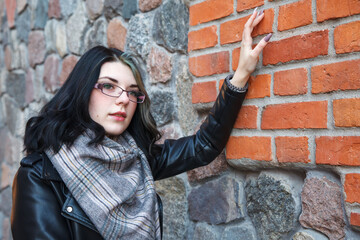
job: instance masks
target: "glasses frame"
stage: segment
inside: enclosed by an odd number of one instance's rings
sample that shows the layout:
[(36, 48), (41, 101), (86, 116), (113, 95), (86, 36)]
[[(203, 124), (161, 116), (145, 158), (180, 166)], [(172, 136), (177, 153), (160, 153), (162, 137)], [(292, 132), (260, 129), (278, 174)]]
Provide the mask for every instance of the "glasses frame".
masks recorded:
[[(99, 89), (104, 95), (111, 97), (117, 98), (121, 96), (125, 91), (126, 93), (126, 94), (129, 99), (129, 101), (137, 103), (143, 103), (145, 100), (146, 96), (143, 92), (139, 91), (136, 91), (142, 93), (144, 97), (142, 100), (142, 102), (135, 101), (131, 100), (129, 96), (129, 92), (136, 92), (134, 91), (128, 91), (112, 83), (96, 83), (94, 86), (95, 89)], [(104, 93), (102, 85), (103, 86), (105, 84), (109, 84), (113, 85), (113, 86), (118, 88), (121, 89), (121, 93), (117, 96), (115, 96)]]

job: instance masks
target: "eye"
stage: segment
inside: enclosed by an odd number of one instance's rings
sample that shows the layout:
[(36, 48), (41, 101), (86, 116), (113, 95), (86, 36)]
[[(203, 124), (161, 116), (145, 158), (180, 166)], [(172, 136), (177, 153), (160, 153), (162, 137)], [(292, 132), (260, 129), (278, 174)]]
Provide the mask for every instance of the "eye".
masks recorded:
[(102, 85), (103, 89), (108, 89), (109, 90), (114, 89), (114, 86), (112, 84), (108, 83), (103, 83)]
[(137, 91), (129, 91), (129, 95), (137, 97), (139, 97), (143, 95), (141, 92)]

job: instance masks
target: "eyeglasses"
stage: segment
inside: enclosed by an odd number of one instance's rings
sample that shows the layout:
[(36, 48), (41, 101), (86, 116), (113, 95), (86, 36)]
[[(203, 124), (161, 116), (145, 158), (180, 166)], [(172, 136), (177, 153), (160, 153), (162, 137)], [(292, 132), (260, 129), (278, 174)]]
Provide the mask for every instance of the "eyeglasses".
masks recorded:
[(117, 97), (121, 96), (123, 92), (127, 92), (126, 93), (130, 101), (137, 103), (143, 103), (145, 99), (145, 94), (139, 91), (135, 91), (133, 90), (129, 91), (125, 90), (120, 87), (110, 83), (96, 83), (94, 87), (95, 88), (101, 90), (102, 93), (108, 96), (113, 97)]

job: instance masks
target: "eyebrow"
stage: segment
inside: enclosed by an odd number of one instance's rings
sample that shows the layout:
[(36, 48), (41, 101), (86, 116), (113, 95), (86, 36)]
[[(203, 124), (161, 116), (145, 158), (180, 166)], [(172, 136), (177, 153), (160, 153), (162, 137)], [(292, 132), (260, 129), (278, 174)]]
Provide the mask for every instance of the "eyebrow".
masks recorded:
[[(106, 76), (102, 77), (98, 79), (104, 79), (105, 78), (111, 80), (113, 82), (118, 84), (119, 82), (119, 81), (113, 78)], [(128, 87), (133, 88), (139, 88), (137, 84), (132, 84)]]

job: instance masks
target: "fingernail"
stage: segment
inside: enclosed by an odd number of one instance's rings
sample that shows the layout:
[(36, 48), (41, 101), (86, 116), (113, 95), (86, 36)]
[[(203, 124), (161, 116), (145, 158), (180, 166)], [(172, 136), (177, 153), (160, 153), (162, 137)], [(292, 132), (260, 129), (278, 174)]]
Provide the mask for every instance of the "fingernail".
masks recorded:
[(272, 36), (272, 33), (269, 33), (264, 39), (264, 41), (268, 42)]
[(264, 12), (264, 10), (262, 10), (259, 12), (259, 16), (263, 14)]
[(255, 13), (257, 11), (258, 7), (255, 8), (253, 13)]

